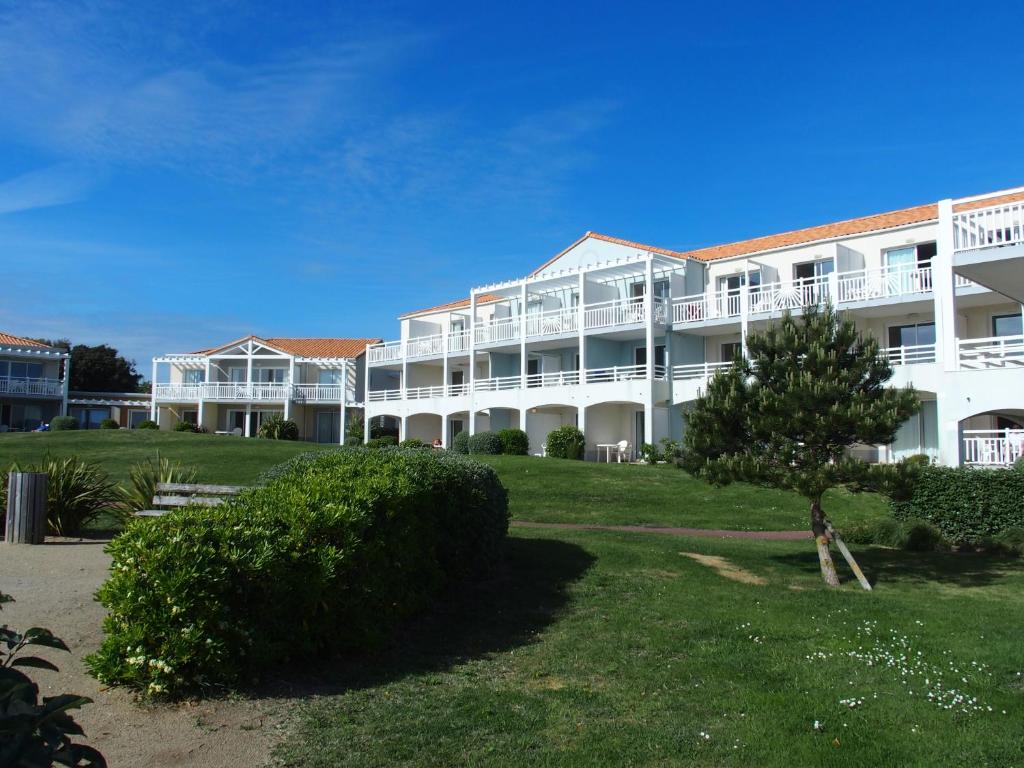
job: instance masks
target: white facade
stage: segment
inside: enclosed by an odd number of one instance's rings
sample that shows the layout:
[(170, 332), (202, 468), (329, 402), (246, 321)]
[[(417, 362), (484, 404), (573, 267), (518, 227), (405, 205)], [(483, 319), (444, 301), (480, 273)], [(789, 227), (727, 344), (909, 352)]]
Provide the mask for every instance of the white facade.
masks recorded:
[(675, 252), (589, 233), (525, 278), (472, 289), (469, 301), (403, 316), (399, 340), (367, 346), (366, 418), (389, 416), (401, 421), (401, 436), (448, 443), (457, 431), (520, 427), (530, 435), (531, 452), (541, 453), (547, 432), (563, 423), (576, 424), (585, 432), (588, 457), (600, 456), (605, 445), (626, 440), (634, 453), (641, 444), (682, 437), (684, 406), (697, 397), (714, 371), (742, 351), (746, 331), (774, 321), (787, 309), (798, 312), (806, 303), (828, 298), (866, 333), (876, 337), (894, 366), (893, 386), (914, 385), (924, 403), (923, 411), (902, 428), (893, 445), (857, 448), (866, 459), (884, 461), (924, 452), (944, 464), (1006, 464), (1020, 456), (1024, 435), (1024, 331), (1020, 326), (1024, 290), (1024, 192), (1022, 188), (687, 253)]
[[(172, 429), (178, 422), (187, 421), (215, 433), (255, 437), (263, 420), (273, 415), (297, 422), (301, 439), (318, 442), (344, 443), (349, 422), (363, 406), (363, 347), (368, 340), (327, 339), (323, 340), (285, 339), (266, 340), (255, 337), (248, 337), (215, 349), (196, 353), (167, 355), (153, 359), (152, 418), (163, 429)], [(331, 349), (359, 348), (359, 352), (341, 356), (302, 353), (309, 346)]]
[(49, 422), (53, 417), (67, 414), (68, 388), (70, 369), (70, 355), (66, 350), (43, 345), (31, 340), (0, 333), (0, 432), (33, 430)]

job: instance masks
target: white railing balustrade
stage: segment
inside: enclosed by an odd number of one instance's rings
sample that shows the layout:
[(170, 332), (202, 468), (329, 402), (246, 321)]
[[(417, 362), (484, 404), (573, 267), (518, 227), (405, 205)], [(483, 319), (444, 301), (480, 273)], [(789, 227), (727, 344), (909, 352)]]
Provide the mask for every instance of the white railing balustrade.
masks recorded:
[(645, 303), (642, 297), (627, 299), (618, 299), (586, 305), (584, 311), (584, 320), (586, 330), (632, 324), (643, 324), (646, 320)]
[(964, 339), (958, 340), (959, 360), (961, 369), (979, 370), (983, 369), (1017, 367), (1024, 366), (1024, 335), (1015, 335), (1011, 336), (991, 337), (973, 339)]
[(879, 352), (886, 357), (891, 365), (895, 366), (922, 363), (934, 363), (936, 359), (936, 344), (925, 344), (883, 348)]
[(493, 391), (501, 391), (519, 389), (521, 385), (521, 378), (518, 374), (514, 376), (492, 377), (493, 378), (477, 379), (474, 383), (474, 391), (482, 392)]
[(532, 374), (527, 375), (526, 379), (527, 387), (531, 388), (538, 387), (566, 386), (579, 384), (579, 371), (571, 370), (573, 371), (561, 371)]
[(641, 379), (646, 379), (647, 371), (646, 365), (633, 365), (631, 366), (614, 366), (601, 368), (587, 369), (586, 374), (586, 383), (600, 383), (625, 381)]
[(963, 430), (963, 457), (964, 464), (979, 466), (1011, 466), (1024, 455), (1024, 430), (1002, 429), (1004, 430)]
[(562, 308), (536, 313), (527, 313), (526, 318), (526, 337), (533, 337), (577, 332), (579, 315), (578, 310), (569, 308)]
[(932, 292), (932, 271), (930, 265), (926, 267), (896, 264), (877, 268), (837, 274), (838, 303), (861, 301)]
[(442, 385), (426, 386), (406, 388), (406, 399), (423, 399), (441, 397), (445, 396), (445, 387)]
[(308, 402), (312, 403), (323, 402), (340, 402), (342, 398), (344, 389), (342, 385), (338, 384), (300, 384), (292, 386), (292, 399), (298, 402)]
[(732, 365), (732, 361), (720, 361), (718, 362), (710, 362), (687, 364), (682, 364), (673, 366), (672, 373), (674, 380), (684, 380), (710, 378), (718, 371), (727, 368)]
[(406, 356), (410, 358), (415, 357), (419, 357), (441, 355), (444, 353), (444, 336), (441, 334), (427, 336), (410, 338), (406, 343)]
[(0, 378), (0, 394), (6, 394), (24, 396), (49, 397), (63, 397), (63, 385), (61, 380), (41, 378)]
[(477, 344), (497, 343), (513, 341), (519, 338), (519, 316), (498, 319), (490, 322), (480, 323), (475, 326), (475, 340)]
[(815, 277), (800, 279), (789, 282), (779, 282), (753, 286), (748, 290), (748, 312), (752, 314), (798, 310), (809, 304), (817, 304), (823, 302), (830, 294), (829, 278), (825, 275)]
[(1004, 204), (957, 212), (953, 216), (953, 229), (954, 251), (963, 251), (991, 247), (1020, 244), (1024, 243), (1024, 201), (1017, 201)]
[(391, 341), (369, 346), (367, 352), (367, 359), (369, 363), (380, 363), (397, 361), (401, 359), (402, 353), (402, 341)]
[(447, 351), (450, 353), (457, 353), (468, 352), (470, 344), (470, 335), (468, 331), (456, 331), (448, 334), (447, 339)]
[(470, 390), (467, 382), (462, 384), (456, 384), (448, 385), (447, 390), (447, 395), (450, 396), (455, 397), (468, 395)]
[(154, 399), (177, 402), (196, 402), (200, 400), (246, 402), (282, 402), (289, 399), (299, 402), (341, 402), (345, 389), (341, 384), (300, 384), (292, 385), (280, 383), (209, 382), (196, 384), (159, 384), (154, 387)]
[(386, 389), (384, 390), (374, 390), (367, 393), (368, 400), (372, 402), (381, 402), (402, 400), (402, 389)]

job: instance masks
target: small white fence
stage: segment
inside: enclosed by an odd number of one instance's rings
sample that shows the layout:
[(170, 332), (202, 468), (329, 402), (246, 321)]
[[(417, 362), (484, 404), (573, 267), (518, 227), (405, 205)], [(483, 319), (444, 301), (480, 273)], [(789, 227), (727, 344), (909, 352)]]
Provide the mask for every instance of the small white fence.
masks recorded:
[(1024, 455), (1024, 430), (1003, 429), (1005, 430), (963, 430), (963, 464), (977, 466), (1011, 466)]

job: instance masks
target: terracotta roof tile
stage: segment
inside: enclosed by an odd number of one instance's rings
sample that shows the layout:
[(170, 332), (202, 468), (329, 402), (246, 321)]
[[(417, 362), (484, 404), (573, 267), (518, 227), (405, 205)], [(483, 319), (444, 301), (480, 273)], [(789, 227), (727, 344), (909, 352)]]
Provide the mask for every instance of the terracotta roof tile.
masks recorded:
[(355, 358), (364, 353), (367, 345), (379, 343), (381, 338), (304, 338), (270, 337), (264, 338), (253, 335), (249, 335), (215, 347), (196, 351), (191, 354), (206, 355), (252, 340), (257, 341), (291, 355), (306, 357), (339, 358)]
[(1018, 191), (994, 197), (990, 197), (954, 205), (954, 212), (970, 210), (1012, 202), (1020, 201), (1024, 201), (1024, 190), (1018, 190)]
[[(465, 298), (429, 308), (408, 312), (400, 316), (400, 318), (406, 318), (418, 315), (425, 314), (447, 310), (463, 308), (468, 308), (470, 304), (470, 298)], [(478, 305), (490, 303), (501, 300), (505, 297), (491, 294), (483, 294), (478, 297)]]
[(30, 339), (10, 334), (4, 332), (0, 332), (0, 344), (12, 346), (32, 347), (35, 348), (50, 349), (52, 348), (40, 342)]

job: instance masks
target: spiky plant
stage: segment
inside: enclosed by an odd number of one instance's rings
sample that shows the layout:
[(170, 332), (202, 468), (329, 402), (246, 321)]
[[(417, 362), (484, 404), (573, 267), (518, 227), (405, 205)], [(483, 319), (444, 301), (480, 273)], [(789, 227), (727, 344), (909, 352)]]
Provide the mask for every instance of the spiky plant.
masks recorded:
[(133, 516), (137, 511), (150, 508), (158, 483), (195, 483), (198, 472), (196, 467), (188, 466), (160, 455), (158, 450), (154, 459), (150, 458), (135, 464), (130, 468), (128, 487), (122, 491), (122, 498), (117, 510), (125, 521)]

